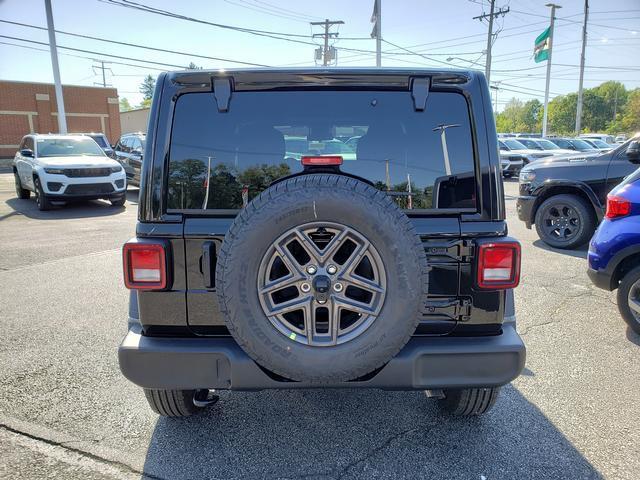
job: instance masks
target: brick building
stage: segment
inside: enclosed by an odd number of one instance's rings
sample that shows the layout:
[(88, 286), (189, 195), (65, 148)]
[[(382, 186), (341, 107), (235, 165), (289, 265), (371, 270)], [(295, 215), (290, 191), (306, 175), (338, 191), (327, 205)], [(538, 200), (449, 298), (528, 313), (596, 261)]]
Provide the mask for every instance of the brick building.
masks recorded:
[[(56, 96), (53, 84), (10, 81), (0, 81), (0, 157), (13, 157), (23, 135), (34, 132), (41, 133), (58, 133)], [(104, 132), (112, 144), (116, 143), (121, 133), (118, 94), (115, 88), (76, 86), (63, 86), (67, 126), (69, 132)]]

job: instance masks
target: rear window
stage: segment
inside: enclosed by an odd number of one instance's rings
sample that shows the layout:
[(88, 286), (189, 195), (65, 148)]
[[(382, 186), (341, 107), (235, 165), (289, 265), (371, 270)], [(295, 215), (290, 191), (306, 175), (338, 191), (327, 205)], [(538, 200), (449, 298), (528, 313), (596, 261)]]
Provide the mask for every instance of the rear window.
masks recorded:
[(425, 111), (416, 112), (409, 92), (282, 91), (278, 92), (233, 92), (228, 113), (219, 113), (213, 93), (191, 93), (180, 96), (175, 107), (169, 159), (167, 202), (168, 210), (237, 210), (279, 178), (301, 172), (301, 157), (307, 155), (341, 155), (343, 159), (341, 171), (368, 179), (379, 189), (388, 193), (401, 208), (411, 210), (449, 209), (476, 211), (476, 185), (474, 153), (468, 106), (464, 96), (456, 93), (433, 92), (429, 94)]

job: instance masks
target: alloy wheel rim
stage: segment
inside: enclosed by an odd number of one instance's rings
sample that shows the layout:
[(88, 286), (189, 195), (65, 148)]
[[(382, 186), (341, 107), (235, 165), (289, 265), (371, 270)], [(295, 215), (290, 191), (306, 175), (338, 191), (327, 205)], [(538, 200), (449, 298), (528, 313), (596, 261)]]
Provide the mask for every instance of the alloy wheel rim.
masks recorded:
[(314, 222), (292, 228), (279, 237), (268, 249), (261, 262), (258, 274), (258, 295), (264, 313), (275, 328), (292, 341), (315, 347), (335, 346), (350, 341), (364, 333), (374, 322), (382, 309), (386, 294), (386, 274), (383, 262), (375, 247), (361, 234), (348, 226), (329, 222)]
[(577, 212), (572, 206), (565, 204), (554, 204), (545, 211), (543, 217), (543, 230), (549, 237), (561, 242), (569, 242), (578, 235), (581, 227), (581, 220)]

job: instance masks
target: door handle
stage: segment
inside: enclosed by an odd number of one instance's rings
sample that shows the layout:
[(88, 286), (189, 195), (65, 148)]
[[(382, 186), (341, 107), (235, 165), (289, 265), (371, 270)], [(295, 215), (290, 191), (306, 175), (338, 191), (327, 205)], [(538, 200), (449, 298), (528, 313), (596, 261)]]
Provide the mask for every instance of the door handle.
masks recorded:
[(204, 284), (206, 288), (215, 288), (215, 271), (217, 258), (216, 251), (215, 242), (211, 241), (205, 241), (202, 245), (202, 272), (204, 279)]

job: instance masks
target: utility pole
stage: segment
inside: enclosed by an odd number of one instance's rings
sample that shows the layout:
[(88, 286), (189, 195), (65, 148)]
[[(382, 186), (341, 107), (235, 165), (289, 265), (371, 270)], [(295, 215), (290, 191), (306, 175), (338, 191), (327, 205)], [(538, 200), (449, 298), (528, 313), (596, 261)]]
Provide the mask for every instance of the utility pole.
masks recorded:
[(101, 66), (93, 65), (92, 68), (95, 74), (96, 70), (101, 70), (102, 76), (102, 82), (94, 82), (95, 85), (101, 85), (104, 87), (111, 86), (106, 83), (106, 78), (105, 73), (107, 70), (113, 73), (109, 67), (105, 67), (105, 62), (101, 60), (96, 60), (96, 62), (101, 64)]
[(474, 17), (473, 18), (481, 21), (487, 17), (489, 21), (486, 55), (485, 70), (485, 74), (488, 84), (490, 81), (491, 59), (491, 54), (493, 39), (493, 22), (494, 18), (498, 16), (503, 16), (510, 11), (509, 7), (501, 8), (495, 13), (495, 0), (490, 0), (490, 13)]
[(329, 28), (334, 25), (340, 25), (345, 23), (342, 21), (331, 21), (327, 19), (322, 22), (309, 22), (313, 26), (317, 26), (319, 25), (324, 27), (324, 33), (318, 34), (314, 34), (312, 38), (324, 37), (324, 46), (322, 50), (322, 56), (323, 66), (327, 66), (329, 63), (329, 61), (335, 60), (335, 54), (333, 53), (335, 49), (329, 47), (329, 38), (336, 38), (339, 34), (336, 32), (329, 32)]
[(381, 0), (374, 0), (374, 7), (372, 15), (370, 21), (375, 24), (371, 33), (371, 38), (376, 38), (376, 67), (381, 67), (381, 44), (382, 40), (381, 29)]
[(61, 83), (59, 68), (54, 24), (52, 11), (51, 0), (45, 0), (45, 5), (48, 29), (48, 34), (53, 73), (54, 78), (57, 107), (58, 127), (59, 133), (63, 134), (67, 133), (66, 115), (64, 105), (63, 91)]
[(551, 13), (548, 42), (548, 54), (546, 76), (545, 96), (544, 103), (543, 121), (542, 130), (542, 136), (546, 138), (547, 132), (548, 110), (549, 87), (550, 83), (550, 77), (552, 61), (552, 54), (554, 30), (555, 10), (558, 8), (563, 8), (559, 5), (550, 3), (545, 5), (551, 8)]
[(575, 134), (579, 136), (581, 129), (581, 120), (583, 105), (583, 83), (585, 60), (585, 52), (587, 40), (587, 33), (588, 11), (589, 7), (588, 4), (588, 0), (585, 0), (584, 11), (584, 19), (582, 35), (582, 43), (579, 78), (579, 85), (576, 116)]

